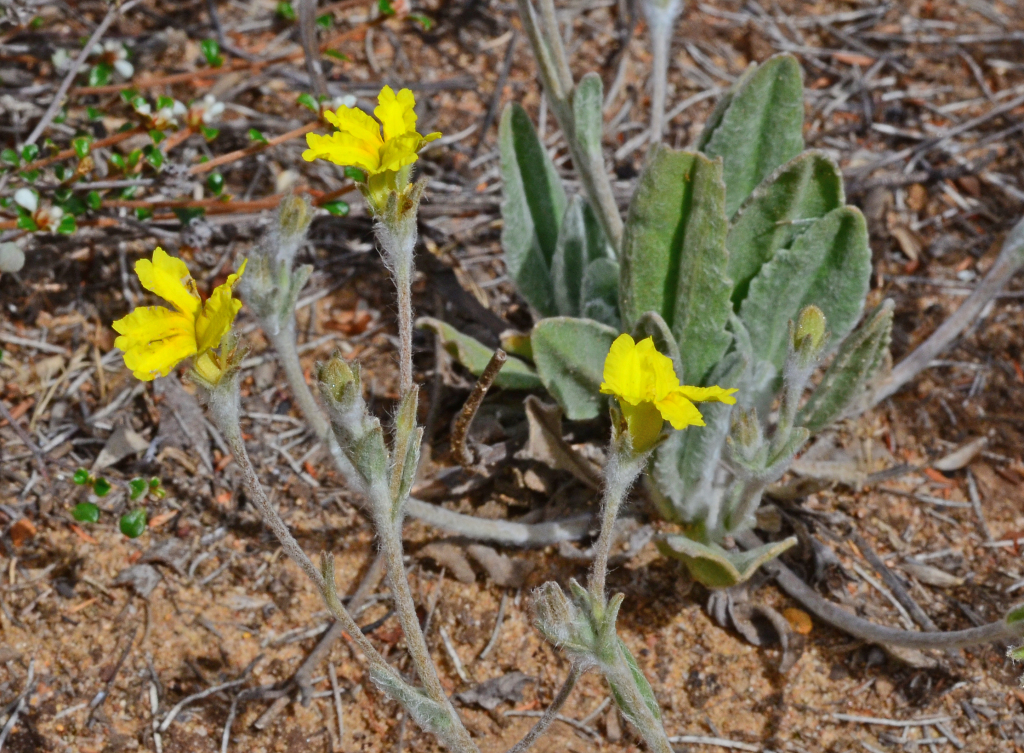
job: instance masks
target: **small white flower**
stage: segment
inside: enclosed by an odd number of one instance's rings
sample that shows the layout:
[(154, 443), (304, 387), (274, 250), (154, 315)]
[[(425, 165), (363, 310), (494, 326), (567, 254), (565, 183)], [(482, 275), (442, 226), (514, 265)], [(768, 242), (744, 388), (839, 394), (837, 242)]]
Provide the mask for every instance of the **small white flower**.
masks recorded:
[(126, 60), (116, 60), (113, 64), (114, 68), (123, 78), (130, 79), (134, 73), (134, 68), (132, 64)]
[(55, 69), (59, 72), (63, 72), (69, 69), (71, 61), (70, 56), (67, 50), (62, 48), (58, 48), (51, 57), (51, 61)]
[(17, 204), (30, 212), (35, 212), (38, 207), (38, 195), (32, 190), (28, 188), (21, 188), (16, 191), (14, 195), (14, 199)]
[(336, 110), (342, 106), (353, 108), (357, 105), (357, 98), (351, 94), (334, 97), (329, 103), (324, 103), (323, 107), (327, 109)]
[(37, 217), (37, 223), (41, 226), (46, 225), (50, 227), (56, 227), (59, 223), (64, 213), (61, 208), (55, 206), (51, 206), (39, 213), (45, 221), (43, 222), (39, 222), (40, 217)]
[(147, 116), (151, 115), (152, 111), (151, 105), (142, 98), (138, 98), (133, 101), (133, 108), (139, 115)]

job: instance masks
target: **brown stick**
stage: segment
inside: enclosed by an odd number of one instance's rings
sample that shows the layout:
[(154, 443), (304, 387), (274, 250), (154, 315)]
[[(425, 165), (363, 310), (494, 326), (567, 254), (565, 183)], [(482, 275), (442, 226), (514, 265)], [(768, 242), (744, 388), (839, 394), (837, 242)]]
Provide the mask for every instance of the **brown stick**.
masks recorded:
[(265, 150), (308, 133), (312, 131), (321, 125), (320, 121), (315, 121), (271, 139), (264, 143), (255, 144), (249, 147), (222, 155), (206, 162), (192, 166), (188, 172), (193, 175), (202, 174), (216, 167)]
[[(42, 158), (26, 164), (19, 171), (27, 171), (44, 167), (55, 162), (73, 157), (77, 154), (74, 148), (69, 148), (60, 151), (50, 157)], [(145, 133), (146, 129), (140, 126), (128, 131), (113, 134), (105, 138), (92, 143), (90, 148), (95, 149), (113, 145), (130, 138), (141, 133)]]
[(474, 454), (468, 449), (466, 441), (469, 428), (487, 392), (507, 359), (507, 355), (500, 347), (494, 353), (478, 380), (473, 390), (456, 420), (453, 428), (451, 442), (452, 454), (462, 467), (467, 469), (471, 467), (475, 461)]

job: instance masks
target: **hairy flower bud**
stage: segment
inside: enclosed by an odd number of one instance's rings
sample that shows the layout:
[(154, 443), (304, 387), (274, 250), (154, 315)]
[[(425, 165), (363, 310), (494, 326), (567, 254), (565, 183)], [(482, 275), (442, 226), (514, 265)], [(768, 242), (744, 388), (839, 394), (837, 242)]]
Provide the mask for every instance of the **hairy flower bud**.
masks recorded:
[(793, 337), (794, 350), (801, 351), (808, 349), (818, 350), (823, 344), (826, 332), (826, 318), (821, 309), (814, 305), (809, 305), (800, 312)]
[(276, 223), (276, 255), (279, 260), (287, 264), (290, 270), (295, 254), (305, 241), (309, 227), (314, 215), (308, 196), (293, 194), (284, 198), (279, 206)]

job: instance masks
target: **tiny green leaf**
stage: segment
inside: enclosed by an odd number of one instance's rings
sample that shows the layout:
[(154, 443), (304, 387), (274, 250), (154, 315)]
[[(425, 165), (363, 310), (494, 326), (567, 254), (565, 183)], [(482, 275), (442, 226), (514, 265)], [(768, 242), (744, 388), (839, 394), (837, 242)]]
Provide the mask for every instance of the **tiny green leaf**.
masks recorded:
[(425, 31), (429, 31), (434, 25), (434, 21), (427, 16), (421, 13), (410, 13), (408, 16), (409, 19), (420, 23)]
[(89, 86), (103, 86), (109, 83), (110, 77), (113, 71), (113, 67), (106, 63), (100, 63), (89, 70), (88, 81)]
[(76, 521), (88, 523), (95, 523), (99, 521), (100, 510), (95, 504), (87, 502), (83, 502), (76, 505), (72, 510), (72, 516)]
[(139, 92), (133, 88), (125, 88), (118, 93), (124, 103), (134, 107), (135, 105), (134, 99), (139, 96)]
[(162, 166), (164, 162), (164, 154), (160, 149), (152, 145), (148, 145), (142, 149), (146, 159), (146, 160), (154, 169), (159, 170)]
[(1007, 614), (1005, 619), (1008, 624), (1013, 625), (1019, 623), (1024, 622), (1024, 605), (1018, 605)]
[(34, 232), (39, 229), (37, 224), (30, 214), (20, 214), (16, 223), (18, 229)]
[(40, 170), (30, 170), (21, 172), (20, 175), (27, 181), (31, 183), (36, 181), (40, 175)]
[(344, 176), (358, 183), (362, 183), (366, 182), (367, 177), (365, 172), (356, 167), (346, 166), (344, 169)]
[(149, 135), (154, 145), (158, 145), (166, 138), (166, 134), (162, 131), (158, 129), (152, 129), (149, 131)]
[(106, 496), (112, 488), (110, 483), (103, 477), (92, 479), (93, 492), (98, 496), (102, 497)]
[(327, 202), (320, 206), (331, 214), (335, 216), (344, 216), (348, 215), (350, 208), (346, 202), (339, 200), (334, 200), (336, 201)]
[(80, 159), (83, 159), (90, 154), (92, 141), (91, 137), (85, 136), (72, 139), (72, 146), (75, 152)]
[(200, 49), (207, 62), (214, 67), (218, 67), (222, 65), (224, 61), (223, 57), (219, 54), (220, 50), (218, 42), (214, 39), (205, 39), (200, 44)]
[(173, 108), (174, 104), (173, 98), (163, 95), (157, 96), (157, 109)]
[(66, 106), (61, 108), (57, 116), (54, 117), (53, 122), (57, 124), (61, 124), (66, 122), (68, 115), (68, 111)]
[(125, 168), (125, 161), (122, 155), (115, 153), (109, 158), (109, 162), (115, 166), (119, 170), (123, 171)]
[(86, 203), (90, 209), (97, 210), (101, 208), (103, 201), (102, 196), (97, 191), (93, 190), (86, 195)]
[(269, 142), (264, 135), (258, 129), (254, 128), (249, 128), (248, 135), (251, 140), (260, 143), (266, 144)]
[(297, 99), (297, 104), (305, 107), (315, 114), (319, 114), (320, 108), (316, 100), (308, 93), (301, 93)]
[(78, 216), (85, 213), (87, 208), (82, 199), (76, 196), (70, 196), (59, 204), (60, 208), (67, 214), (74, 216)]
[(136, 501), (148, 491), (148, 482), (143, 478), (137, 477), (129, 480), (129, 496), (132, 501)]
[(67, 175), (67, 170), (64, 165), (56, 165), (54, 168), (54, 173), (56, 178), (61, 181), (64, 181)]
[(283, 19), (289, 21), (296, 21), (296, 13), (294, 8), (290, 2), (283, 1), (276, 4), (276, 14)]
[(219, 134), (220, 130), (216, 128), (205, 126), (201, 126), (200, 130), (203, 136), (207, 141), (211, 141), (215, 139)]
[(136, 220), (143, 221), (149, 219), (153, 216), (153, 211), (145, 208), (137, 208), (135, 211)]
[(386, 16), (395, 15), (395, 11), (391, 4), (390, 0), (378, 0), (378, 8), (381, 14)]
[(330, 14), (324, 14), (317, 17), (315, 23), (323, 29), (328, 30), (332, 27), (333, 23), (333, 16)]
[(323, 52), (324, 55), (342, 61), (348, 62), (352, 59), (343, 53), (333, 50), (328, 49)]
[(103, 116), (102, 112), (96, 108), (89, 106), (87, 109), (87, 119), (91, 122), (93, 122), (101, 119)]
[(18, 153), (14, 149), (6, 148), (0, 151), (0, 160), (16, 167), (19, 164), (20, 160)]
[(73, 475), (73, 482), (77, 485), (84, 485), (91, 482), (91, 474), (86, 468), (78, 468)]
[(21, 154), (22, 158), (25, 162), (29, 162), (35, 159), (39, 153), (39, 147), (35, 144), (30, 144), (23, 147)]
[(196, 219), (205, 215), (205, 209), (201, 207), (190, 207), (180, 208), (180, 207), (172, 210), (176, 216), (183, 225), (187, 225)]
[(120, 531), (129, 538), (138, 538), (145, 531), (147, 524), (147, 515), (145, 509), (139, 508), (125, 514), (120, 518), (119, 525)]
[(220, 196), (224, 188), (224, 178), (222, 174), (218, 172), (212, 172), (208, 177), (206, 181), (206, 185), (213, 194), (217, 196)]

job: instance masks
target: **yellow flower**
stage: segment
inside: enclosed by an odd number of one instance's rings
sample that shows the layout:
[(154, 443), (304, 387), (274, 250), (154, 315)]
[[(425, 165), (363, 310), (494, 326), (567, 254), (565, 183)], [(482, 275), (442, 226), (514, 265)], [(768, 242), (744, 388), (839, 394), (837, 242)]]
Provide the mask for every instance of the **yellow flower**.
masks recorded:
[(416, 130), (417, 115), (414, 110), (415, 102), (413, 93), (405, 88), (396, 94), (389, 86), (385, 86), (378, 95), (379, 105), (373, 110), (380, 124), (363, 111), (342, 105), (336, 112), (324, 111), (323, 116), (338, 129), (330, 137), (312, 133), (306, 135), (308, 148), (302, 155), (304, 160), (326, 159), (337, 165), (357, 167), (365, 171), (368, 176), (397, 171), (416, 162), (419, 150), (426, 144), (440, 137), (440, 132), (422, 136)]
[(629, 334), (622, 334), (614, 341), (604, 364), (603, 381), (600, 392), (617, 397), (632, 440), (634, 451), (641, 452), (651, 448), (659, 437), (665, 419), (677, 430), (692, 425), (701, 426), (705, 425), (702, 415), (693, 403), (712, 401), (733, 404), (737, 401), (731, 396), (737, 389), (724, 389), (718, 386), (702, 387), (680, 385), (671, 359), (657, 351), (651, 336), (637, 343)]
[(246, 262), (221, 285), (216, 288), (204, 304), (187, 267), (181, 259), (170, 256), (159, 247), (154, 250), (152, 261), (143, 259), (136, 263), (135, 270), (142, 286), (170, 303), (173, 309), (157, 306), (139, 307), (111, 325), (120, 335), (115, 341), (115, 346), (124, 352), (124, 361), (135, 377), (143, 381), (151, 381), (157, 376), (165, 376), (184, 359), (197, 355), (196, 364), (205, 363), (210, 350), (219, 346), (242, 304), (232, 297), (232, 288), (244, 271)]

